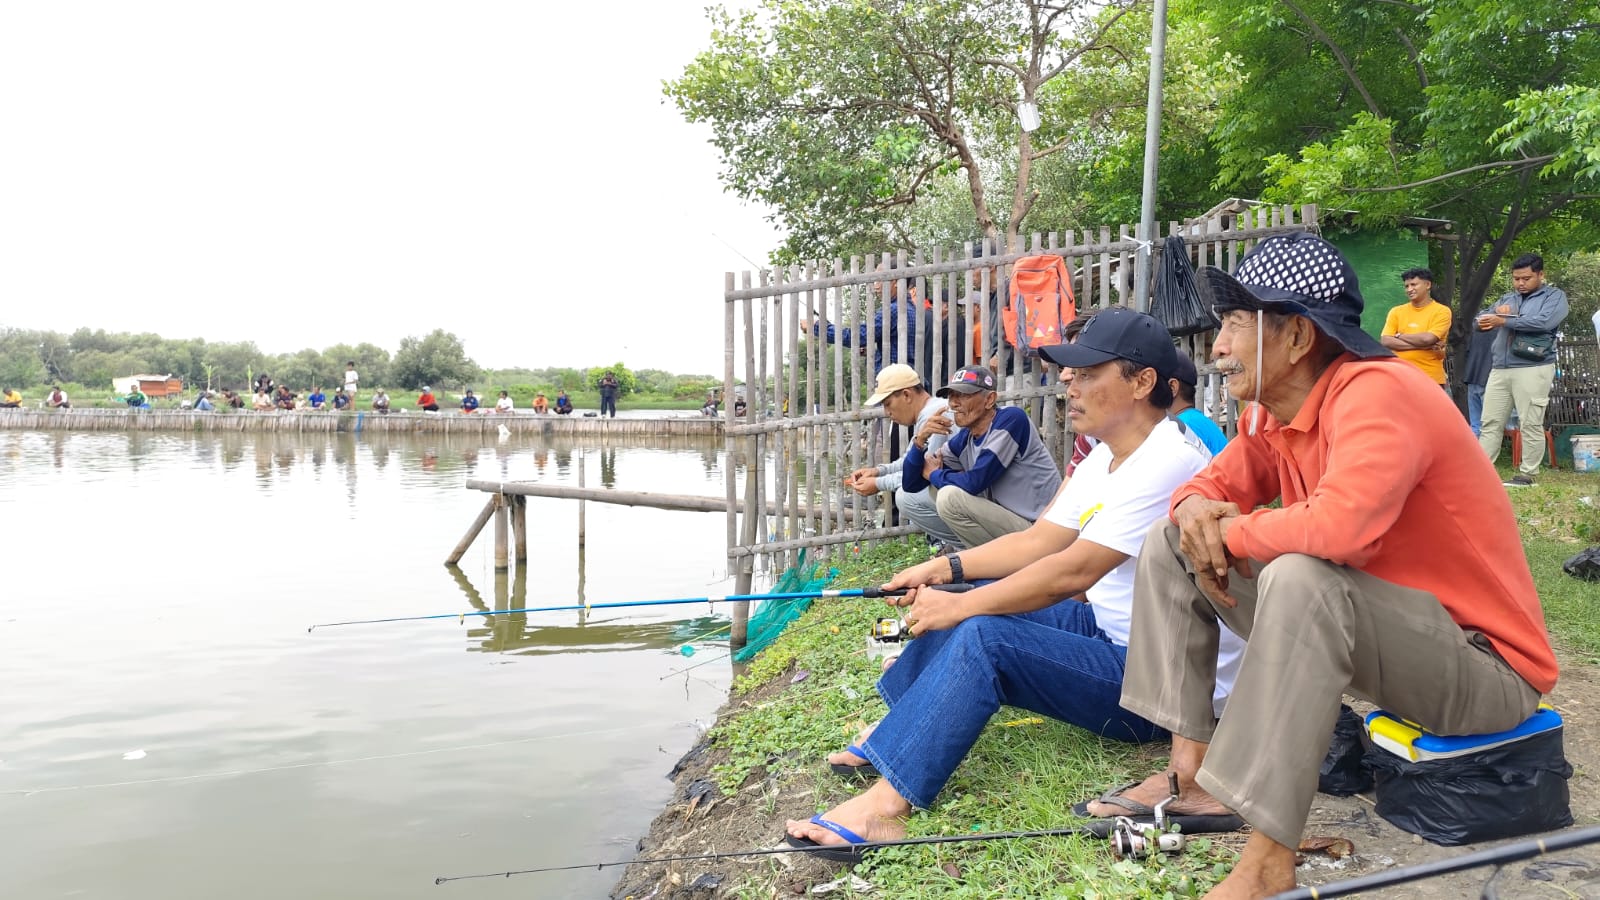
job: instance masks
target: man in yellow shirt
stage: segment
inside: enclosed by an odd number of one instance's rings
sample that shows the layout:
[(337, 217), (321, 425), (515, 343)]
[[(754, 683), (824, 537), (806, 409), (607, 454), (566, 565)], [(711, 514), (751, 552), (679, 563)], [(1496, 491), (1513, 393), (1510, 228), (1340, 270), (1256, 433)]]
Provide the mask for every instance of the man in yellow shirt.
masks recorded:
[(1452, 323), (1452, 313), (1449, 307), (1434, 300), (1431, 296), (1433, 273), (1425, 268), (1413, 268), (1402, 273), (1401, 280), (1409, 302), (1394, 307), (1389, 311), (1380, 339), (1382, 345), (1416, 366), (1436, 383), (1444, 387), (1446, 383), (1444, 364), (1447, 336)]
[(0, 392), (0, 408), (20, 408), (23, 399), (21, 394), (14, 389), (9, 387)]

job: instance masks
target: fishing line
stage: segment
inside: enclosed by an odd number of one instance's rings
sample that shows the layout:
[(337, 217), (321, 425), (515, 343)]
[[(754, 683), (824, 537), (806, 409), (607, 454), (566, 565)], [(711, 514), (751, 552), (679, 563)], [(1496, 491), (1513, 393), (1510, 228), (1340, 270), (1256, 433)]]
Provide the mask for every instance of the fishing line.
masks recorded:
[[(705, 603), (709, 606), (723, 602), (744, 602), (768, 600), (802, 599), (861, 598), (874, 599), (905, 595), (911, 588), (887, 590), (873, 586), (856, 589), (784, 592), (761, 594), (741, 594), (671, 599), (554, 606), (501, 610), (476, 610), (426, 615), (380, 618), (315, 624), (308, 627), (308, 633), (320, 627), (327, 627), (458, 618), (463, 624), (466, 616), (475, 616), (640, 607)], [(957, 584), (932, 586), (937, 590), (959, 593), (972, 589), (973, 585), (958, 582)]]
[(668, 862), (699, 861), (796, 853), (805, 854), (824, 850), (857, 849), (863, 851), (892, 847), (1053, 837), (1082, 836), (1099, 837), (1096, 826), (1088, 824), (1055, 829), (934, 836), (887, 841), (866, 842), (850, 845), (780, 846), (755, 850), (693, 855), (673, 856), (544, 867), (472, 875), (435, 877), (435, 885), (462, 880), (507, 877), (518, 875), (603, 868), (636, 864), (643, 865)]
[(319, 761), (252, 769), (243, 769), (218, 772), (69, 786), (3, 790), (0, 795), (28, 795), (167, 783), (258, 774), (354, 763), (390, 760), (445, 753), (484, 749), (543, 741), (568, 739), (616, 734), (658, 726), (648, 723), (574, 732), (558, 735), (545, 735), (469, 745), (464, 745), (345, 759)]

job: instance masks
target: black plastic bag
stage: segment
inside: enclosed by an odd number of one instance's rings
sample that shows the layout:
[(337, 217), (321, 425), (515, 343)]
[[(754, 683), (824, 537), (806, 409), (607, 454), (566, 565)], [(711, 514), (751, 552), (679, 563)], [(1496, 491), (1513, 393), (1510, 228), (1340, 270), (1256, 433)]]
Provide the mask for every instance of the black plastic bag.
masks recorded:
[(1459, 757), (1411, 762), (1376, 747), (1367, 754), (1367, 762), (1376, 779), (1376, 812), (1391, 824), (1438, 844), (1451, 846), (1560, 829), (1572, 825), (1567, 778), (1574, 772), (1564, 757), (1561, 729), (1555, 729), (1517, 742)]
[(1200, 295), (1183, 237), (1174, 235), (1167, 238), (1164, 244), (1159, 270), (1156, 274), (1155, 289), (1150, 314), (1165, 325), (1174, 337), (1196, 334), (1219, 328), (1221, 324)]
[(1563, 570), (1569, 575), (1587, 581), (1600, 581), (1600, 544), (1580, 552), (1563, 563)]
[(1320, 768), (1318, 786), (1319, 792), (1336, 796), (1347, 796), (1369, 789), (1373, 784), (1373, 777), (1364, 760), (1366, 748), (1362, 740), (1363, 720), (1347, 705), (1342, 704), (1328, 752)]

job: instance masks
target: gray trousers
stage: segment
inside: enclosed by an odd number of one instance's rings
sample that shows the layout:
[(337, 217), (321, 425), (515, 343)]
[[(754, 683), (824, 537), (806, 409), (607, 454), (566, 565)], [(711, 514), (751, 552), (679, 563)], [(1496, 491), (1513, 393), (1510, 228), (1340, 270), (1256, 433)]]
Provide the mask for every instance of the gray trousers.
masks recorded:
[(896, 489), (894, 496), (896, 505), (905, 521), (913, 525), (937, 541), (957, 549), (965, 549), (958, 537), (939, 516), (930, 487), (917, 492), (909, 492), (902, 488)]
[[(1132, 626), (1121, 706), (1182, 737), (1210, 744), (1197, 779), (1202, 787), (1274, 841), (1294, 848), (1301, 838), (1344, 693), (1354, 694), (1440, 734), (1483, 734), (1512, 728), (1532, 715), (1541, 696), (1492, 650), (1485, 637), (1456, 625), (1433, 594), (1388, 583), (1357, 570), (1295, 553), (1254, 568), (1255, 579), (1231, 573), (1228, 592), (1239, 604), (1231, 609), (1215, 605), (1198, 590), (1178, 545), (1178, 528), (1163, 518), (1149, 532), (1138, 560)], [(1212, 697), (1220, 620), (1248, 641), (1239, 672), (1220, 723), (1213, 718)]]
[(1005, 534), (1026, 530), (1032, 522), (991, 500), (973, 495), (957, 487), (948, 486), (940, 488), (928, 488), (929, 492), (934, 495), (938, 516), (955, 535), (962, 548), (975, 547)]
[(1520, 421), (1521, 453), (1520, 472), (1531, 477), (1537, 474), (1546, 455), (1544, 418), (1555, 376), (1555, 363), (1545, 365), (1492, 369), (1484, 393), (1479, 442), (1492, 463), (1498, 458), (1504, 437), (1503, 429), (1514, 407)]

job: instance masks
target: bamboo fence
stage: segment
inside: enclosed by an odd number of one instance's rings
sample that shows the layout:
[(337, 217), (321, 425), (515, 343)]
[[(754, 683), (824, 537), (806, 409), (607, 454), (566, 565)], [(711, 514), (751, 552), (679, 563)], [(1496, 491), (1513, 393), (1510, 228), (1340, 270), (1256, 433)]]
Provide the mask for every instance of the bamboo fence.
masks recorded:
[[(875, 375), (869, 353), (882, 342), (883, 362), (909, 360), (932, 383), (956, 367), (990, 358), (996, 348), (975, 346), (971, 316), (960, 332), (946, 324), (948, 306), (980, 319), (995, 312), (986, 298), (1007, 296), (1006, 268), (1025, 255), (1050, 254), (1065, 258), (1079, 309), (1132, 306), (1133, 269), (1141, 245), (1131, 224), (1032, 234), (1025, 250), (1001, 253), (991, 242), (969, 243), (953, 253), (939, 249), (810, 262), (779, 269), (727, 274), (724, 287), (724, 437), (727, 456), (744, 455), (743, 490), (735, 466), (725, 463), (728, 557), (738, 593), (749, 593), (755, 566), (794, 566), (800, 551), (870, 543), (913, 531), (895, 524), (891, 497), (864, 498), (842, 487), (842, 478), (855, 469), (888, 461), (910, 438), (908, 431), (884, 419), (881, 410), (862, 407)], [(1318, 229), (1316, 206), (1255, 206), (1167, 225), (1168, 234), (1182, 236), (1194, 265), (1233, 268), (1244, 253), (1265, 236)], [(1000, 400), (1026, 407), (1058, 462), (1069, 457), (1073, 437), (1058, 395), (1058, 368), (1013, 352), (1000, 373)], [(1231, 432), (1236, 415), (1208, 358), (1214, 332), (1178, 339), (1180, 349), (1195, 360), (1203, 381), (1197, 404)], [(897, 297), (913, 299), (917, 346), (908, 346), (907, 329), (887, 325), (905, 314), (892, 305)], [(741, 380), (749, 411), (743, 422), (734, 419), (732, 399)], [(832, 323), (838, 340), (828, 341), (821, 323)], [(1157, 244), (1150, 257), (1154, 266), (1163, 248)], [(881, 333), (873, 325), (876, 316), (886, 325)], [(768, 514), (774, 499), (783, 512)]]

